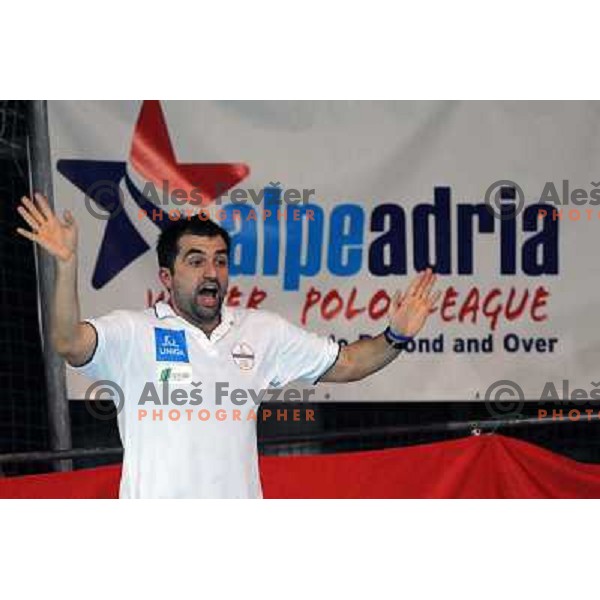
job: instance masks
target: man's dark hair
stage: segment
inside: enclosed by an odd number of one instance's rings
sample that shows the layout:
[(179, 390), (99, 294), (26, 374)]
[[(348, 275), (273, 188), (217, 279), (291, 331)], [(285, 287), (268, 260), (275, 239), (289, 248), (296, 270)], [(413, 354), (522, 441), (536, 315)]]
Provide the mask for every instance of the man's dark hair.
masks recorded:
[(227, 253), (229, 254), (231, 243), (229, 233), (219, 225), (212, 220), (195, 215), (189, 219), (182, 216), (179, 220), (172, 221), (161, 233), (157, 245), (158, 262), (160, 267), (166, 267), (173, 273), (175, 260), (179, 251), (178, 241), (182, 236), (187, 234), (208, 237), (222, 237), (225, 242), (227, 249)]

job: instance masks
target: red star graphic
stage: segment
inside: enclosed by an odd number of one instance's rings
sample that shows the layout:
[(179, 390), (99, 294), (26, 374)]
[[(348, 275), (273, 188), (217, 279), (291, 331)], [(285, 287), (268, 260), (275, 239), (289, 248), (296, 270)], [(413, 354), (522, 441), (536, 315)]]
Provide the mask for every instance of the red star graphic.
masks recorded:
[(202, 198), (202, 206), (208, 205), (216, 198), (235, 186), (249, 175), (250, 169), (245, 163), (193, 163), (185, 164), (177, 162), (171, 143), (163, 112), (159, 101), (145, 100), (142, 105), (135, 128), (130, 153), (130, 161), (135, 170), (147, 180), (162, 188), (163, 181), (168, 181), (170, 191), (178, 188), (184, 190), (189, 195), (192, 189), (199, 190)]

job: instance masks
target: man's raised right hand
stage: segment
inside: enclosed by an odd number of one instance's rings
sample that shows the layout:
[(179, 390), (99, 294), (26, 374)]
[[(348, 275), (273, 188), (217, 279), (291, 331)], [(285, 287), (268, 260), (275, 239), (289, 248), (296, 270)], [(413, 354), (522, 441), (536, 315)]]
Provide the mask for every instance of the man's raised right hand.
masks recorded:
[(22, 204), (16, 209), (32, 230), (17, 228), (17, 233), (38, 244), (60, 261), (67, 262), (76, 255), (77, 243), (78, 232), (77, 225), (70, 211), (64, 211), (64, 220), (62, 221), (53, 213), (46, 198), (42, 194), (34, 193), (35, 202), (26, 197), (22, 197)]

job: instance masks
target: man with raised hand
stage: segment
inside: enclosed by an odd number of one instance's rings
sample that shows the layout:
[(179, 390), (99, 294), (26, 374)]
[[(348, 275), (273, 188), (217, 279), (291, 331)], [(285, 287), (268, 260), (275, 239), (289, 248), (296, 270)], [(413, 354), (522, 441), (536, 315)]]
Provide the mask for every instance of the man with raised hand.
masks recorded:
[[(254, 401), (240, 402), (243, 392), (282, 387), (293, 381), (350, 382), (360, 380), (380, 370), (399, 356), (404, 344), (421, 330), (440, 295), (431, 293), (436, 279), (430, 268), (420, 273), (411, 283), (404, 295), (397, 293), (390, 305), (388, 327), (379, 335), (342, 346), (327, 337), (305, 331), (272, 312), (228, 307), (224, 303), (228, 287), (230, 243), (229, 233), (215, 223), (199, 216), (175, 221), (160, 234), (157, 246), (160, 279), (169, 294), (169, 302), (159, 302), (152, 308), (141, 311), (117, 310), (97, 319), (81, 320), (77, 288), (77, 224), (68, 210), (60, 221), (42, 195), (35, 194), (34, 200), (24, 197), (18, 211), (31, 229), (18, 228), (18, 233), (41, 246), (56, 258), (57, 272), (51, 323), (51, 338), (56, 350), (72, 368), (96, 379), (110, 380), (122, 391), (124, 401), (117, 418), (124, 454), (120, 498), (257, 498), (262, 497), (258, 464), (255, 416), (251, 418)], [(183, 411), (189, 418), (170, 420), (156, 408), (160, 403), (154, 385), (178, 384), (179, 408), (182, 397), (191, 408)], [(204, 409), (212, 418), (198, 419), (198, 408)], [(215, 408), (224, 411), (225, 418), (215, 418)], [(222, 409), (230, 398), (233, 410)]]

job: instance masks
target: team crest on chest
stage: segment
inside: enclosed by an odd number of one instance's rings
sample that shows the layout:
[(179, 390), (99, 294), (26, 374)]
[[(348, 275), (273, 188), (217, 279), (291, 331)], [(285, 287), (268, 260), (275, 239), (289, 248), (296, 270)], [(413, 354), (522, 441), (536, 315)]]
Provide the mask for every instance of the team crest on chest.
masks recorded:
[(231, 354), (234, 361), (241, 370), (250, 370), (254, 367), (255, 359), (255, 354), (251, 346), (244, 342), (239, 342), (233, 346)]

